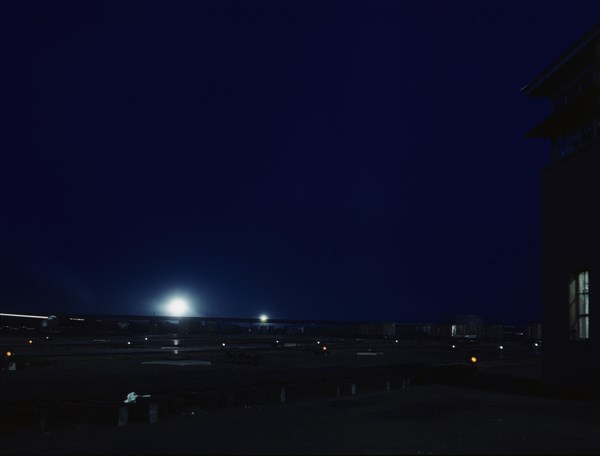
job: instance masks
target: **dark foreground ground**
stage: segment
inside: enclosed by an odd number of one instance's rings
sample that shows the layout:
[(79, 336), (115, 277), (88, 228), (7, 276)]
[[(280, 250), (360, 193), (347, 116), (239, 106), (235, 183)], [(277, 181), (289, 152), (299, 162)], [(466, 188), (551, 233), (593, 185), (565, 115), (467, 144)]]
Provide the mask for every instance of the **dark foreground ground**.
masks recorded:
[[(482, 347), (480, 367), (473, 377), (460, 361), (469, 351), (446, 351), (448, 347), (368, 342), (339, 346), (333, 355), (324, 357), (300, 348), (292, 352), (262, 350), (259, 363), (233, 362), (221, 352), (211, 351), (174, 357), (140, 351), (117, 356), (49, 358), (45, 363), (15, 372), (3, 372), (1, 397), (5, 420), (27, 408), (57, 409), (66, 404), (121, 403), (127, 392), (150, 393), (149, 402), (167, 397), (188, 398), (176, 408), (162, 407), (156, 423), (131, 419), (120, 428), (114, 420), (99, 423), (56, 416), (41, 427), (38, 421), (28, 426), (4, 426), (0, 433), (2, 454), (389, 454), (576, 454), (600, 452), (600, 400), (550, 396), (541, 389), (539, 358), (514, 349), (501, 359)], [(210, 360), (211, 366), (184, 364), (143, 364), (148, 362)], [(281, 402), (281, 389), (286, 388), (285, 402)], [(378, 355), (356, 355), (370, 350)]]

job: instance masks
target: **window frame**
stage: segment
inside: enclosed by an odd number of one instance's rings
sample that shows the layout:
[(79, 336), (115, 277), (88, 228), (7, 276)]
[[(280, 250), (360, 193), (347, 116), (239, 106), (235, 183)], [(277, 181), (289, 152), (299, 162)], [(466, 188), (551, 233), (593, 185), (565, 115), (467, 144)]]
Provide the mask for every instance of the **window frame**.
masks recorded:
[(584, 341), (590, 339), (590, 309), (589, 286), (589, 270), (582, 270), (569, 275), (569, 338), (572, 340), (579, 340)]

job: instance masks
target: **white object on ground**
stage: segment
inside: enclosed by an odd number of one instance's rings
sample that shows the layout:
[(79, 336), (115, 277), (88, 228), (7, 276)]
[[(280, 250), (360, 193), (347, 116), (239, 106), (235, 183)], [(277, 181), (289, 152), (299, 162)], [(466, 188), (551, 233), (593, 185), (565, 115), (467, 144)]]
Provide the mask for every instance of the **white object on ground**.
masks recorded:
[(135, 403), (135, 402), (138, 397), (138, 396), (135, 392), (132, 392), (128, 393), (127, 397), (124, 401), (124, 403)]

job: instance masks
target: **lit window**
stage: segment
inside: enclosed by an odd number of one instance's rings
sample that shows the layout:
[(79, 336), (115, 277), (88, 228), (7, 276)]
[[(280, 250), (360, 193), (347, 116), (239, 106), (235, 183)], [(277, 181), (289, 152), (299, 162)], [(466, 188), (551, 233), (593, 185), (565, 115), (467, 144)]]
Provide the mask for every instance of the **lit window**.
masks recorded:
[(583, 271), (576, 274), (571, 275), (569, 290), (570, 306), (570, 335), (571, 339), (589, 339), (589, 271)]

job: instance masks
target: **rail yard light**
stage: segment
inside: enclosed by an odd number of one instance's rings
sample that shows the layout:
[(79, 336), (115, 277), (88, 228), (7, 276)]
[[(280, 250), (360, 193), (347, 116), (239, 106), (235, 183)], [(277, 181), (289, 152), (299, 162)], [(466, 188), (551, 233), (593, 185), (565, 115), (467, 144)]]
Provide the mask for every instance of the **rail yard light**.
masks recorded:
[(185, 315), (189, 310), (189, 305), (187, 300), (182, 297), (174, 297), (168, 302), (167, 307), (168, 311), (172, 316), (179, 317)]

